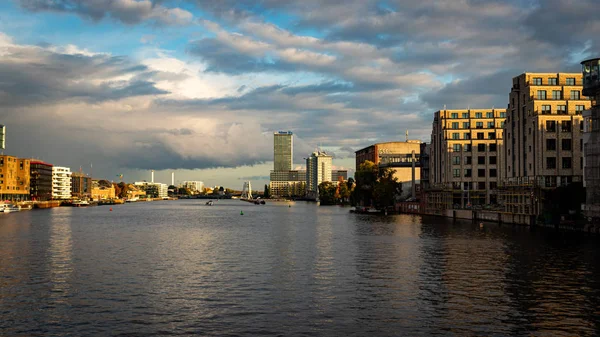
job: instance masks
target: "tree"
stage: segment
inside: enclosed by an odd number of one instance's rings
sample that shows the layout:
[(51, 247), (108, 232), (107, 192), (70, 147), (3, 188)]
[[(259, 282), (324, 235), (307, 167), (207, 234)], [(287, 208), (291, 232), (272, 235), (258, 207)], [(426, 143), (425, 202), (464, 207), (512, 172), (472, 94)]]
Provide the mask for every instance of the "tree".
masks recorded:
[[(120, 192), (118, 195), (119, 198), (126, 198), (128, 194), (129, 188), (129, 187), (126, 183), (122, 182), (121, 181), (118, 185), (119, 189), (120, 187)], [(116, 191), (115, 192), (116, 194)]]
[(354, 188), (353, 199), (355, 205), (371, 206), (373, 203), (373, 191), (378, 178), (378, 166), (374, 163), (370, 161), (364, 161), (359, 167), (355, 174), (356, 182), (356, 187)]
[(374, 187), (373, 192), (373, 198), (376, 209), (384, 209), (391, 206), (394, 206), (396, 202), (397, 196), (401, 195), (402, 191), (402, 184), (398, 182), (396, 177), (394, 177), (394, 171), (389, 168), (384, 168), (379, 171), (378, 180)]
[(350, 197), (350, 191), (347, 184), (345, 182), (341, 182), (339, 185), (339, 199), (341, 199), (342, 204), (348, 201)]
[(115, 196), (118, 197), (120, 196), (121, 190), (117, 183), (113, 183), (112, 185), (114, 188), (115, 192)]
[(321, 205), (331, 205), (335, 204), (336, 200), (335, 196), (336, 192), (336, 186), (331, 182), (323, 182), (318, 186), (319, 192), (319, 200)]
[(190, 195), (192, 194), (190, 189), (188, 188), (186, 188), (182, 187), (178, 189), (177, 192), (180, 195)]
[(270, 198), (270, 190), (268, 185), (266, 184), (265, 183), (264, 188), (263, 198)]

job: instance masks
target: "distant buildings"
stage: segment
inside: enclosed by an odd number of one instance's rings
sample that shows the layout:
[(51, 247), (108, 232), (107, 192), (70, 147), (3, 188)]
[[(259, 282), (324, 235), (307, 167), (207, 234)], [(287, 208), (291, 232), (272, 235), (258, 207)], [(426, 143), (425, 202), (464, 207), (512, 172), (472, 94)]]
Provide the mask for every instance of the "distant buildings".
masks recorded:
[(204, 191), (204, 183), (201, 181), (184, 181), (182, 185), (182, 187), (189, 189), (193, 194), (199, 193)]
[(42, 161), (32, 159), (30, 162), (30, 191), (31, 199), (37, 201), (46, 201), (52, 199), (53, 183), (52, 181), (53, 177), (52, 171), (53, 165)]
[(0, 155), (0, 201), (4, 200), (17, 201), (30, 200), (30, 161), (27, 159), (21, 159), (16, 157), (5, 155)]
[(71, 179), (71, 173), (70, 168), (64, 167), (53, 166), (52, 171), (52, 195), (53, 199), (70, 199), (72, 190)]
[(168, 185), (166, 184), (150, 182), (142, 181), (144, 182), (135, 182), (134, 185), (142, 190), (144, 190), (147, 197), (152, 198), (168, 198)]
[(591, 98), (590, 108), (584, 112), (584, 182), (586, 189), (586, 202), (584, 206), (584, 213), (587, 218), (593, 222), (600, 223), (600, 58), (594, 58), (582, 62), (583, 84), (583, 90), (582, 94)]
[(306, 188), (306, 176), (305, 171), (292, 170), (293, 166), (293, 133), (290, 131), (280, 131), (274, 133), (274, 170), (271, 171), (269, 187), (271, 195), (275, 197), (304, 197)]
[(347, 181), (348, 179), (348, 171), (346, 170), (332, 170), (332, 174), (331, 172), (332, 177), (331, 178), (333, 182), (338, 182), (340, 179), (340, 177), (342, 181)]
[(97, 201), (115, 199), (116, 197), (116, 192), (114, 187), (112, 183), (105, 181), (92, 180), (91, 199)]
[(306, 160), (306, 189), (308, 198), (317, 200), (318, 196), (318, 187), (321, 182), (332, 182), (332, 156), (320, 151), (318, 152), (313, 152)]

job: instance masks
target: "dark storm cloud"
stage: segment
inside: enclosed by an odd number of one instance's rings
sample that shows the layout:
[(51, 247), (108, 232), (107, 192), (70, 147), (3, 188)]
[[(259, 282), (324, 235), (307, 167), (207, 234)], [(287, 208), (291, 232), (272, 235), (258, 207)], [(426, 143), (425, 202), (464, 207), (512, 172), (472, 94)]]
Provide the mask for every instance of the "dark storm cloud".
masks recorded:
[(17, 0), (23, 9), (35, 12), (46, 11), (72, 13), (96, 21), (98, 21), (108, 16), (116, 20), (126, 24), (137, 24), (146, 21), (152, 21), (159, 24), (170, 25), (183, 25), (191, 23), (192, 18), (192, 14), (179, 8), (166, 8), (157, 4), (163, 1), (137, 0)]

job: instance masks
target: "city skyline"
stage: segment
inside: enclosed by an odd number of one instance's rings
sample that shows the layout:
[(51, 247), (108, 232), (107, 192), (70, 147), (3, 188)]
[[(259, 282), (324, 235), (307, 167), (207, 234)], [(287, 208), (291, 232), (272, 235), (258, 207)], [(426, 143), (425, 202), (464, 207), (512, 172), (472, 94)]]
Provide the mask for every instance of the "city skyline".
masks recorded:
[(96, 0), (78, 6), (76, 1), (14, 0), (0, 3), (0, 60), (2, 108), (0, 123), (7, 126), (6, 154), (27, 158), (36, 158), (75, 170), (93, 165), (93, 177), (110, 178), (122, 173), (127, 181), (149, 180), (149, 170), (156, 170), (156, 181), (170, 182), (171, 171), (176, 171), (177, 180), (201, 180), (211, 185), (242, 186), (244, 180), (252, 180), (255, 187), (266, 183), (272, 164), (272, 134), (278, 130), (291, 130), (296, 136), (294, 166), (321, 144), (339, 166), (353, 170), (354, 151), (375, 142), (402, 140), (405, 129), (410, 129), (411, 138), (428, 141), (433, 113), (441, 109), (507, 107), (507, 82), (522, 72), (579, 72), (579, 62), (598, 50), (600, 30), (589, 10), (594, 1), (468, 2), (348, 1), (338, 5), (323, 1), (293, 2), (261, 2), (259, 6), (248, 6), (229, 0), (210, 5), (195, 1)]

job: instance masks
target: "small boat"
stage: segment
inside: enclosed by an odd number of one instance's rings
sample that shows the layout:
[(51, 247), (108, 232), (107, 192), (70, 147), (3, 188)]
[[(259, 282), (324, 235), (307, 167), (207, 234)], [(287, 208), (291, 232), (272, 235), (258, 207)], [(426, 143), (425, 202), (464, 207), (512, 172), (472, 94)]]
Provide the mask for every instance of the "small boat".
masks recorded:
[(206, 202), (206, 205), (211, 206), (213, 205), (213, 201), (212, 200), (208, 200), (210, 201)]
[(139, 198), (138, 197), (134, 197), (129, 199), (128, 199), (125, 201), (129, 203), (131, 202), (135, 202), (139, 201)]
[(72, 204), (73, 207), (85, 207), (90, 205), (90, 203), (88, 201), (84, 200), (76, 200), (78, 201), (74, 201)]
[(4, 203), (0, 204), (0, 212), (7, 213), (14, 212), (18, 212), (21, 210), (20, 206), (12, 204), (9, 204)]

